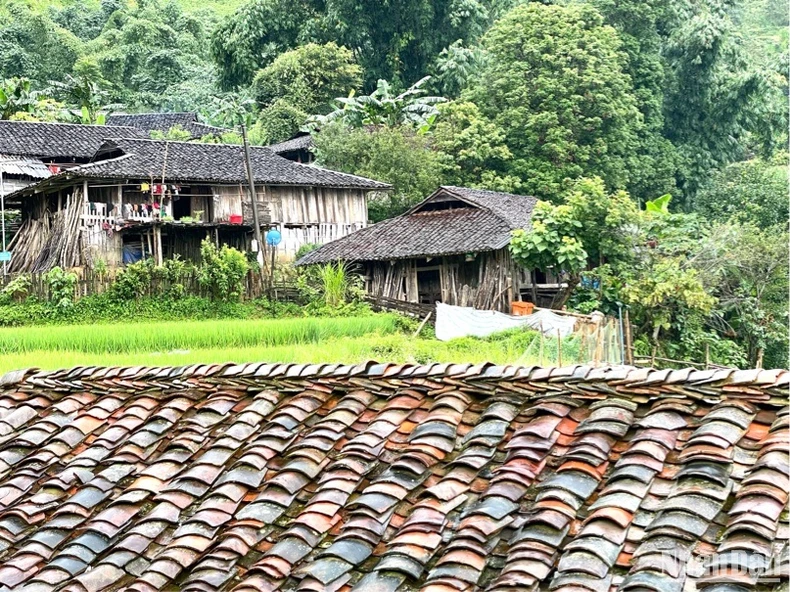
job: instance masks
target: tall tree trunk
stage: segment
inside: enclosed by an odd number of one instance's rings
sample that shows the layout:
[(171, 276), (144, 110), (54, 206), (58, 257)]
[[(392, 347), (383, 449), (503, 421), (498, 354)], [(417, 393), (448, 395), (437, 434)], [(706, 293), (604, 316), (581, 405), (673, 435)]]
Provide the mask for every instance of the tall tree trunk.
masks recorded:
[(576, 275), (570, 278), (566, 283), (566, 287), (559, 290), (552, 301), (551, 308), (557, 310), (562, 309), (572, 294), (573, 290), (577, 287), (580, 282), (580, 277)]

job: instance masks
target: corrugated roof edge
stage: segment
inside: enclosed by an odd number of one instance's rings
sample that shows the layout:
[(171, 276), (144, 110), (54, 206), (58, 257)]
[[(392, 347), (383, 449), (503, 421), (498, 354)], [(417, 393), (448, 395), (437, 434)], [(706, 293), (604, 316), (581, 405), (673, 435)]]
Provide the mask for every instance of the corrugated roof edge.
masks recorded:
[[(644, 389), (664, 384), (673, 385), (673, 390), (687, 388), (686, 394), (699, 399), (714, 400), (728, 394), (734, 398), (775, 405), (787, 405), (790, 400), (790, 371), (783, 369), (753, 369), (745, 370), (729, 369), (701, 370), (693, 369), (663, 370), (625, 366), (596, 367), (581, 365), (550, 367), (458, 363), (440, 363), (423, 365), (380, 363), (372, 360), (357, 364), (345, 364), (233, 363), (196, 365), (176, 367), (105, 367), (89, 366), (43, 372), (35, 368), (12, 371), (0, 377), (0, 386), (9, 386), (28, 382), (51, 381), (63, 382), (100, 380), (117, 377), (126, 380), (155, 379), (160, 387), (172, 377), (183, 388), (183, 381), (191, 377), (206, 379), (302, 380), (306, 379), (341, 380), (346, 378), (398, 380), (419, 377), (452, 378), (459, 381), (554, 383), (602, 382), (617, 389), (617, 396), (646, 395)], [(589, 396), (600, 398), (601, 392), (589, 391)], [(717, 398), (709, 389), (722, 389)], [(584, 392), (574, 392), (579, 396), (586, 396)]]

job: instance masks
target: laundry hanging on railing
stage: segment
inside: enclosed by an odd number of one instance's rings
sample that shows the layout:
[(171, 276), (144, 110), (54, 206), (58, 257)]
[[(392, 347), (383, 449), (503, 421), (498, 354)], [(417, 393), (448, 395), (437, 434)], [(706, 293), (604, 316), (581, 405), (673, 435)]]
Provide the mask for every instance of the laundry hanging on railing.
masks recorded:
[(495, 333), (517, 328), (529, 328), (540, 331), (547, 335), (565, 337), (573, 333), (577, 319), (571, 316), (559, 315), (549, 310), (542, 309), (530, 315), (520, 316), (514, 316), (495, 311), (479, 310), (468, 307), (453, 306), (437, 302), (435, 330), (437, 339), (444, 341), (456, 338), (472, 336), (479, 337), (485, 337)]

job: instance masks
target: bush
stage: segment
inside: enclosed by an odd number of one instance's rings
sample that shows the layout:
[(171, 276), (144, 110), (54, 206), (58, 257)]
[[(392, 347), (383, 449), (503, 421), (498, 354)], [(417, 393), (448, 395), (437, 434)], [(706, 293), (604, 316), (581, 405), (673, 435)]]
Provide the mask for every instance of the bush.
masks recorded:
[(75, 295), (75, 289), (78, 278), (76, 274), (72, 272), (66, 272), (58, 266), (54, 267), (43, 276), (49, 289), (49, 298), (51, 302), (55, 303), (57, 307), (64, 308), (73, 306)]
[(12, 302), (24, 302), (28, 297), (32, 284), (30, 274), (20, 274), (6, 285), (0, 292), (0, 304), (6, 304)]
[(296, 252), (295, 257), (295, 261), (297, 261), (309, 253), (319, 248), (321, 245), (314, 243), (305, 243), (299, 247), (299, 248)]
[(202, 263), (198, 271), (198, 280), (200, 284), (209, 290), (212, 299), (216, 300), (231, 301), (239, 299), (244, 289), (244, 280), (250, 268), (246, 255), (235, 249), (224, 245), (219, 250), (210, 240), (206, 239), (201, 244)]

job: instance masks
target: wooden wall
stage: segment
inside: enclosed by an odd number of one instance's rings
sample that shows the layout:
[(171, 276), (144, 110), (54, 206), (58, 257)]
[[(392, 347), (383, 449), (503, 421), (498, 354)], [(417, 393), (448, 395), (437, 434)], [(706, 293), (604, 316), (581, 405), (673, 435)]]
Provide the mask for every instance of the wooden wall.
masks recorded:
[(368, 290), (372, 297), (384, 297), (416, 303), (420, 301), (421, 286), (418, 277), (420, 271), (438, 268), (441, 287), (441, 301), (447, 304), (508, 312), (517, 288), (513, 286), (514, 264), (506, 248), (495, 252), (478, 253), (471, 261), (464, 256), (437, 257), (429, 261), (414, 259), (395, 260), (391, 262), (370, 262), (364, 266), (368, 280)]
[(286, 224), (318, 224), (327, 223), (342, 224), (367, 223), (367, 204), (365, 191), (356, 189), (348, 189), (282, 186), (267, 186), (266, 192), (270, 207), (273, 222), (280, 222)]
[[(348, 189), (284, 186), (261, 186), (256, 189), (261, 212), (268, 212), (268, 222), (290, 225), (335, 224), (367, 224), (367, 204), (365, 191), (356, 189)], [(244, 205), (247, 201), (247, 188), (242, 185), (218, 185), (213, 187), (214, 201), (214, 221), (228, 222), (231, 214), (243, 214), (247, 223), (248, 216)]]

